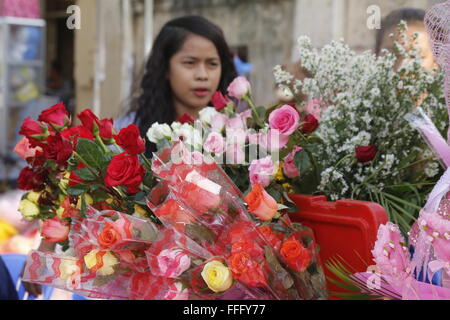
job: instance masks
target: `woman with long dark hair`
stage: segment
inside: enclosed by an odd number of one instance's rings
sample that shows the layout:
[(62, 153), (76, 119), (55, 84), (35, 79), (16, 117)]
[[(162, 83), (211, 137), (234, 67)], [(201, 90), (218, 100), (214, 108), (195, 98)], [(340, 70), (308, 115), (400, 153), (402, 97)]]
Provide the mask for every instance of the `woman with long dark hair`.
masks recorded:
[[(140, 128), (141, 136), (146, 137), (147, 131), (154, 122), (170, 124), (184, 114), (188, 114), (194, 118), (198, 117), (198, 112), (208, 105), (214, 92), (218, 90), (225, 94), (229, 83), (237, 76), (232, 55), (220, 27), (200, 16), (186, 16), (171, 20), (165, 24), (154, 41), (152, 51), (147, 61), (144, 74), (140, 85), (139, 92), (132, 101), (130, 110), (126, 116), (116, 122), (116, 128), (119, 129), (131, 123), (135, 124)], [(156, 150), (156, 145), (147, 140), (147, 156)]]

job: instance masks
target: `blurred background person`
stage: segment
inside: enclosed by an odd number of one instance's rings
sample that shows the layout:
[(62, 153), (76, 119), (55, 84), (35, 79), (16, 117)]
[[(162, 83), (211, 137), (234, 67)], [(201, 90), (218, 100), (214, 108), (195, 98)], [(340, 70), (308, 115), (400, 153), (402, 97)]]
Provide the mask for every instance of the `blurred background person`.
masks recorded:
[[(438, 65), (435, 62), (430, 44), (423, 20), (425, 15), (425, 11), (421, 9), (411, 8), (401, 8), (391, 12), (381, 21), (381, 29), (378, 30), (376, 34), (375, 47), (374, 49), (377, 56), (381, 54), (382, 49), (393, 50), (394, 41), (399, 41), (399, 35), (397, 31), (397, 26), (402, 20), (406, 22), (408, 26), (407, 33), (408, 41), (411, 42), (414, 34), (417, 32), (418, 36), (413, 45), (419, 47), (422, 60), (422, 66), (427, 69), (432, 69)], [(397, 61), (396, 68), (400, 65), (402, 61)]]

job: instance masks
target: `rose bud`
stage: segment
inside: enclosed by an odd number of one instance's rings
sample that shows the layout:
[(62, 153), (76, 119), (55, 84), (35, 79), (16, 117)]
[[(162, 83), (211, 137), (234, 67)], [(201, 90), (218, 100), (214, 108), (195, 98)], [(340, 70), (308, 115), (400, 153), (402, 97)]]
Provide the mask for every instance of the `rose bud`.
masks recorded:
[(41, 113), (38, 118), (38, 120), (46, 123), (53, 126), (57, 129), (60, 129), (65, 127), (69, 125), (70, 121), (69, 115), (63, 103), (59, 101), (59, 103), (41, 112)]
[(307, 114), (303, 120), (303, 122), (301, 130), (303, 134), (306, 134), (314, 132), (317, 128), (318, 128), (319, 124), (318, 120), (311, 114)]
[(359, 146), (355, 147), (355, 152), (357, 160), (362, 163), (369, 162), (373, 160), (377, 153), (377, 150), (375, 145), (370, 145), (368, 146)]
[(213, 95), (211, 99), (211, 102), (217, 111), (219, 111), (226, 107), (229, 100), (226, 99), (220, 91), (216, 91)]

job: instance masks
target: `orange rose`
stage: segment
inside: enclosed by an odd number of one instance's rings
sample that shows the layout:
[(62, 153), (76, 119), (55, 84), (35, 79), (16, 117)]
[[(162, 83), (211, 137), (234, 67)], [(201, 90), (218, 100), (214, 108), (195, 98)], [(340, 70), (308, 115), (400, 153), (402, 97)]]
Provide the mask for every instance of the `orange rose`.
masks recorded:
[(243, 200), (248, 204), (248, 208), (249, 212), (253, 213), (260, 219), (265, 221), (270, 220), (274, 217), (278, 210), (278, 206), (276, 201), (268, 194), (262, 186), (258, 184), (253, 184), (251, 192)]
[(99, 234), (98, 239), (99, 244), (104, 248), (109, 248), (122, 239), (121, 233), (117, 231), (111, 223), (107, 222), (101, 233)]
[(281, 243), (282, 239), (282, 236), (280, 240), (280, 235), (273, 232), (272, 228), (268, 225), (266, 226), (259, 227), (260, 232), (262, 233), (265, 238), (277, 251)]
[(231, 254), (233, 255), (237, 253), (242, 252), (247, 253), (250, 257), (254, 258), (258, 258), (264, 256), (264, 252), (262, 248), (257, 244), (253, 241), (247, 240), (242, 240), (237, 242), (233, 243), (231, 250)]
[(281, 247), (280, 252), (282, 256), (290, 268), (297, 272), (303, 272), (308, 267), (311, 262), (312, 256), (309, 250), (303, 247), (301, 243), (293, 236), (282, 243)]
[(251, 287), (263, 286), (267, 286), (267, 280), (261, 266), (255, 261), (247, 253), (240, 251), (234, 254), (229, 257), (229, 266), (233, 274), (233, 278), (234, 278), (242, 283)]

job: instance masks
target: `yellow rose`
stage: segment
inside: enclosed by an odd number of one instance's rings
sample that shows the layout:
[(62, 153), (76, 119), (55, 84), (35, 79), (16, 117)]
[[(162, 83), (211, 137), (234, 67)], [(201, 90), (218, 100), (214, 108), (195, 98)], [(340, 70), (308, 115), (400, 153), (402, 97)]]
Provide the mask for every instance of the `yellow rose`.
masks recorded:
[[(99, 274), (104, 276), (113, 274), (114, 272), (113, 266), (119, 263), (118, 259), (109, 251), (105, 251), (107, 252), (101, 257), (103, 264), (101, 268), (96, 271)], [(93, 267), (97, 265), (97, 253), (101, 251), (98, 249), (94, 249), (84, 256), (84, 261), (88, 269), (92, 269)]]
[(31, 191), (27, 193), (26, 198), (27, 199), (32, 202), (36, 204), (38, 204), (38, 202), (39, 198), (41, 194), (42, 193), (38, 192)]
[(80, 266), (76, 264), (78, 263), (76, 258), (66, 257), (64, 260), (63, 258), (59, 267), (60, 275), (60, 279), (66, 280), (70, 278), (75, 274), (81, 274)]
[(206, 263), (202, 271), (201, 275), (204, 280), (210, 289), (215, 292), (221, 292), (225, 291), (231, 287), (233, 280), (231, 272), (228, 267), (221, 262), (216, 260)]
[(0, 243), (6, 240), (7, 240), (18, 233), (18, 232), (15, 227), (10, 224), (9, 223), (4, 221), (0, 221)]
[(27, 199), (24, 199), (20, 201), (18, 210), (20, 211), (25, 220), (30, 221), (32, 221), (40, 212), (39, 207), (34, 203)]
[(86, 205), (91, 205), (93, 204), (93, 200), (91, 196), (89, 194), (85, 193), (79, 197), (77, 203), (76, 208), (80, 210), (81, 210), (81, 197), (84, 197), (84, 199), (86, 203)]

